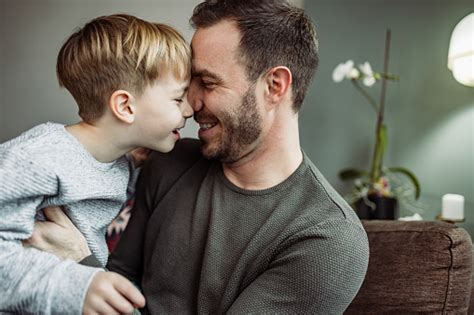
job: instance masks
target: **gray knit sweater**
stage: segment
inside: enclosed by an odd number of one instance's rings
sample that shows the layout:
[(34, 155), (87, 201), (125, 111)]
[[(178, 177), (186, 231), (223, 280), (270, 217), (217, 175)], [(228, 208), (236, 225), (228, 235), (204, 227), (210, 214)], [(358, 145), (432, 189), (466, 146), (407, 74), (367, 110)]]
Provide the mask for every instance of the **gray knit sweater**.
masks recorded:
[(0, 312), (7, 312), (52, 314), (80, 314), (87, 289), (93, 275), (101, 269), (82, 266), (70, 260), (60, 260), (51, 254), (31, 248), (24, 249), (20, 241), (32, 235), (35, 217), (42, 218), (37, 211), (48, 206), (63, 206), (68, 216), (85, 237), (93, 254), (105, 265), (108, 254), (105, 238), (106, 227), (115, 217), (126, 198), (126, 192), (129, 176), (128, 162), (125, 157), (110, 163), (102, 163), (95, 160), (77, 140), (61, 124), (45, 123), (29, 130), (18, 137), (0, 145)]
[(319, 172), (306, 155), (297, 170), (283, 182), (271, 188), (262, 190), (245, 190), (234, 185), (224, 176), (220, 162), (206, 160), (200, 154), (198, 141), (183, 139), (170, 154), (155, 154), (144, 166), (137, 184), (137, 193), (132, 218), (117, 247), (110, 257), (107, 267), (141, 284), (147, 303), (145, 313), (164, 314), (342, 314), (355, 296), (361, 285), (367, 269), (369, 252), (367, 236), (356, 214)]

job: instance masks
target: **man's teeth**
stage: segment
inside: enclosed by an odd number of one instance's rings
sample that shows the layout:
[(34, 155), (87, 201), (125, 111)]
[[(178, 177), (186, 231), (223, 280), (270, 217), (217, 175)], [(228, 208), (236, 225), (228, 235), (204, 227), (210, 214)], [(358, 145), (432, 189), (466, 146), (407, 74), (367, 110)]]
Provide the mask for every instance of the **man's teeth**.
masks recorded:
[(203, 129), (208, 129), (213, 127), (217, 124), (215, 123), (202, 123), (204, 124), (199, 124), (200, 128)]

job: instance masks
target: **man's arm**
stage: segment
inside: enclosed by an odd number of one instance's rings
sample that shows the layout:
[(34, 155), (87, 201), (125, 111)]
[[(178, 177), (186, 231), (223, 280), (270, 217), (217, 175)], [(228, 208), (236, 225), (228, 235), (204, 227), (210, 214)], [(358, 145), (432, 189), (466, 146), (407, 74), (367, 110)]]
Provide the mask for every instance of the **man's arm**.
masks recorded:
[[(63, 260), (68, 259), (76, 261), (80, 261), (86, 257), (92, 257), (86, 240), (82, 233), (77, 229), (60, 207), (49, 207), (42, 210), (47, 221), (35, 221), (33, 233), (30, 238), (22, 241), (24, 247), (34, 247), (43, 251), (48, 252), (58, 257)], [(99, 263), (91, 266), (94, 267), (102, 267)]]
[(143, 250), (147, 225), (155, 197), (155, 182), (153, 174), (154, 167), (158, 167), (152, 158), (143, 166), (137, 181), (135, 192), (135, 198), (130, 220), (113, 252), (110, 255), (107, 265), (107, 269), (118, 273), (124, 276), (139, 286), (141, 282), (143, 259)]
[(353, 223), (336, 221), (327, 223), (303, 231), (286, 241), (282, 250), (269, 265), (267, 270), (261, 273), (253, 282), (249, 283), (229, 309), (228, 314), (262, 313), (309, 314), (342, 314), (352, 301), (362, 284), (367, 269), (368, 259), (368, 245), (365, 233), (362, 229)]

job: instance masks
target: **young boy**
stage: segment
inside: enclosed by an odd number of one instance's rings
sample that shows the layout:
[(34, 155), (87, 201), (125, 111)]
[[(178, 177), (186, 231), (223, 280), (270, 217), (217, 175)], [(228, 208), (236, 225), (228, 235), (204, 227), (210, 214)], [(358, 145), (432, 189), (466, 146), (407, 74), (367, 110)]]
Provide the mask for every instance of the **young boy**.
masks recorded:
[(60, 50), (57, 61), (57, 74), (60, 86), (66, 88), (73, 96), (79, 108), (80, 123), (67, 126), (55, 123), (45, 123), (28, 130), (16, 138), (0, 145), (0, 279), (0, 312), (40, 313), (127, 312), (131, 303), (143, 307), (144, 299), (130, 283), (116, 274), (110, 277), (96, 268), (82, 266), (69, 260), (60, 260), (51, 254), (22, 246), (21, 242), (32, 235), (35, 219), (44, 207), (61, 206), (86, 239), (92, 253), (105, 266), (108, 254), (104, 236), (108, 225), (118, 213), (125, 200), (130, 171), (125, 154), (139, 146), (163, 152), (169, 152), (179, 138), (179, 131), (193, 112), (185, 98), (190, 72), (190, 48), (175, 30), (165, 25), (151, 23), (129, 15), (121, 14), (96, 18), (70, 36)]

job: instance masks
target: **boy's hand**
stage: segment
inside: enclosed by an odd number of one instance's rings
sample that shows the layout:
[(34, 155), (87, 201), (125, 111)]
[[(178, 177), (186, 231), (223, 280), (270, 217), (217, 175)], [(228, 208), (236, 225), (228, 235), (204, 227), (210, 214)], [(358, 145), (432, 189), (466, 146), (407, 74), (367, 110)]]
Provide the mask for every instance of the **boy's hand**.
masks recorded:
[(99, 272), (94, 276), (86, 294), (83, 310), (83, 314), (115, 314), (132, 313), (134, 308), (141, 308), (145, 306), (145, 299), (138, 289), (129, 281), (125, 277), (113, 272)]
[(33, 247), (53, 254), (62, 259), (66, 259), (68, 258), (78, 262), (91, 254), (90, 250), (84, 237), (80, 231), (76, 228), (60, 207), (51, 207), (43, 209), (44, 215), (48, 221), (43, 222), (39, 221), (35, 222), (35, 226), (32, 236), (28, 239), (23, 241), (23, 245), (26, 247)]

